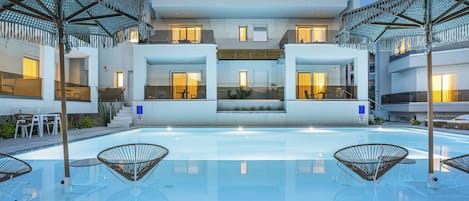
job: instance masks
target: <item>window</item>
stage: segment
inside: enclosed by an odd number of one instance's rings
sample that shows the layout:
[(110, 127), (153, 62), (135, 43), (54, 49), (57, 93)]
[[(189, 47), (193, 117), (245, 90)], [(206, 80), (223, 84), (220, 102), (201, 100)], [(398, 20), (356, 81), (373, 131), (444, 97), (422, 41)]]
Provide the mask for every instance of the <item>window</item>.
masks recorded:
[(326, 73), (318, 72), (298, 72), (297, 75), (297, 98), (300, 99), (322, 99), (326, 98), (327, 81), (327, 77)]
[(116, 87), (123, 88), (124, 86), (124, 77), (123, 72), (116, 72)]
[(246, 42), (248, 40), (247, 37), (247, 26), (240, 26), (239, 29), (239, 41), (242, 42)]
[(300, 25), (296, 26), (296, 31), (297, 35), (296, 37), (297, 43), (303, 43), (322, 42), (326, 42), (327, 26), (321, 26), (313, 25), (315, 26), (307, 25)]
[(173, 43), (200, 43), (201, 41), (201, 35), (202, 27), (199, 25), (195, 25), (193, 26), (172, 26), (171, 30), (172, 34), (171, 33)]
[(410, 39), (407, 40), (402, 38), (400, 42), (396, 42), (394, 51), (394, 55), (397, 55), (404, 54), (410, 51), (411, 49), (411, 43)]
[(136, 29), (132, 29), (130, 32), (130, 37), (129, 41), (132, 42), (139, 42), (139, 37), (138, 30)]
[(246, 71), (240, 71), (239, 74), (239, 87), (246, 88), (248, 87), (248, 72)]
[(38, 60), (25, 57), (23, 59), (23, 79), (38, 79), (39, 75), (39, 62)]
[(432, 77), (433, 93), (433, 102), (448, 102), (457, 101), (456, 94), (455, 92), (454, 94), (455, 86), (455, 75), (453, 74), (439, 74), (437, 75), (433, 75)]
[(199, 96), (199, 89), (201, 82), (201, 73), (197, 72), (173, 72), (172, 75), (172, 93), (173, 99), (193, 99), (202, 98), (200, 97)]
[(254, 26), (253, 29), (253, 41), (268, 41), (267, 26), (263, 25), (265, 26)]

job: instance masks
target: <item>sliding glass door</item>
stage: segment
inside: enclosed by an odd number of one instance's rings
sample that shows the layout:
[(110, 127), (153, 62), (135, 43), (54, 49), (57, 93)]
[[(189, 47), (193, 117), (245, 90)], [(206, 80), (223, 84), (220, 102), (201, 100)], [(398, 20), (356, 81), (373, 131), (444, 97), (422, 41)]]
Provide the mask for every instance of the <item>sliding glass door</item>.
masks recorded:
[(326, 73), (322, 73), (302, 72), (298, 72), (297, 75), (297, 99), (322, 99), (327, 98), (326, 96), (327, 80)]
[(173, 72), (172, 75), (172, 93), (173, 99), (193, 99), (198, 98), (198, 88), (200, 84), (201, 80), (201, 73), (197, 72), (196, 73), (186, 72)]

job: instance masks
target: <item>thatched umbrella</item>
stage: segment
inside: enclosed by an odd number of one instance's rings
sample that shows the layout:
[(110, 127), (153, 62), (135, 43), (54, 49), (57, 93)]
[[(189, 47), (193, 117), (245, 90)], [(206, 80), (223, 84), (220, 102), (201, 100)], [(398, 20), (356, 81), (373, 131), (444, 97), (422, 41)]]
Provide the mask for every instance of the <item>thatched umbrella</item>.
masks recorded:
[(425, 50), (427, 58), (427, 99), (428, 107), (427, 111), (428, 125), (428, 180), (427, 185), (433, 187), (437, 180), (434, 175), (433, 162), (433, 109), (432, 86), (432, 48), (436, 47), (469, 40), (469, 1), (465, 0), (381, 0), (372, 4), (345, 13), (341, 15), (341, 30), (338, 36), (339, 42), (342, 46), (363, 49), (375, 50), (375, 44), (379, 42), (378, 49), (385, 51), (392, 51), (403, 42), (414, 50)]
[(150, 8), (149, 0), (0, 0), (0, 37), (36, 42), (42, 45), (47, 45), (59, 48), (60, 70), (62, 134), (64, 158), (64, 184), (70, 184), (70, 177), (68, 151), (66, 99), (66, 89), (64, 67), (64, 57), (65, 51), (73, 47), (113, 47), (122, 37), (126, 38), (132, 28), (137, 28), (141, 38), (145, 38), (152, 27), (147, 24), (147, 12)]

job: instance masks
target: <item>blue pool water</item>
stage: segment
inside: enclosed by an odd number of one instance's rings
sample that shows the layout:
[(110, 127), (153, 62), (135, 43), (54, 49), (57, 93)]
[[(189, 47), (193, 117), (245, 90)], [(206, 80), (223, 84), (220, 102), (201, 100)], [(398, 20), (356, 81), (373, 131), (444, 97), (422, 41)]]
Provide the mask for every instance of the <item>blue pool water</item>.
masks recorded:
[[(332, 200), (330, 201), (367, 200), (402, 201), (427, 200), (464, 201), (469, 199), (469, 175), (457, 170), (439, 164), (441, 159), (467, 153), (469, 149), (469, 136), (441, 133), (435, 132), (435, 174), (440, 180), (440, 188), (436, 190), (425, 188), (427, 173), (427, 131), (412, 129), (351, 128), (175, 128), (151, 128), (134, 130), (70, 143), (70, 161), (95, 157), (102, 150), (108, 147), (121, 144), (141, 142), (163, 145), (169, 149), (170, 153), (151, 174), (135, 185), (131, 183), (124, 183), (103, 165), (84, 167), (71, 167), (72, 187), (66, 189), (59, 183), (63, 176), (62, 146), (56, 146), (15, 155), (20, 159), (24, 159), (32, 165), (33, 171), (0, 186), (0, 200), (38, 200), (45, 201), (68, 200), (157, 200), (182, 201), (190, 200), (211, 201), (229, 201), (234, 200), (273, 201)], [(417, 164), (405, 165), (398, 165), (383, 176), (379, 184), (375, 186), (372, 182), (361, 182), (346, 174), (337, 165), (332, 153), (343, 147), (362, 143), (389, 143), (404, 146), (409, 150), (409, 158), (415, 159)]]

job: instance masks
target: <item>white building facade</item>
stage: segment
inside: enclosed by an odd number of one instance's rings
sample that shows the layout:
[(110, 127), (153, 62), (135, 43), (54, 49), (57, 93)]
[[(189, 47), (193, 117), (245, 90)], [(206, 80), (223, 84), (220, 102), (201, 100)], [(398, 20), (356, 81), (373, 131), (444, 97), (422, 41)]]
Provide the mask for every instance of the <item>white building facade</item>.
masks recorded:
[[(392, 121), (403, 121), (407, 122), (411, 119), (415, 119), (423, 121), (427, 118), (427, 102), (426, 98), (427, 84), (427, 71), (426, 56), (423, 52), (395, 50), (395, 53), (380, 53), (379, 57), (377, 61), (379, 67), (376, 69), (379, 86), (377, 89), (377, 97), (381, 97), (380, 101), (383, 106), (382, 111), (384, 117)], [(433, 77), (432, 75), (433, 93), (434, 117), (437, 119), (450, 119), (462, 114), (469, 114), (469, 82), (465, 76), (469, 75), (469, 43), (466, 42), (446, 47), (436, 48), (433, 52)]]
[[(111, 49), (99, 49), (99, 88), (125, 87), (125, 100), (132, 105), (134, 122), (140, 125), (174, 126), (183, 125), (257, 126), (262, 125), (290, 126), (341, 125), (359, 126), (368, 124), (368, 52), (340, 47), (334, 42), (338, 27), (338, 16), (345, 10), (358, 6), (358, 1), (338, 0), (325, 2), (300, 0), (275, 2), (267, 1), (210, 1), (198, 2), (186, 0), (172, 1), (153, 1), (156, 18), (152, 21), (156, 33), (145, 41), (125, 43)], [(137, 106), (143, 106), (143, 115), (137, 115)]]
[[(58, 58), (56, 49), (48, 46), (44, 46), (16, 40), (12, 40), (0, 39), (0, 62), (0, 106), (0, 115), (12, 115), (18, 113), (38, 114), (57, 113), (61, 111), (60, 104), (60, 94)], [(65, 63), (67, 90), (66, 92), (68, 113), (72, 114), (97, 113), (98, 97), (98, 93), (97, 89), (98, 83), (98, 49), (86, 48), (75, 48), (65, 56)]]

